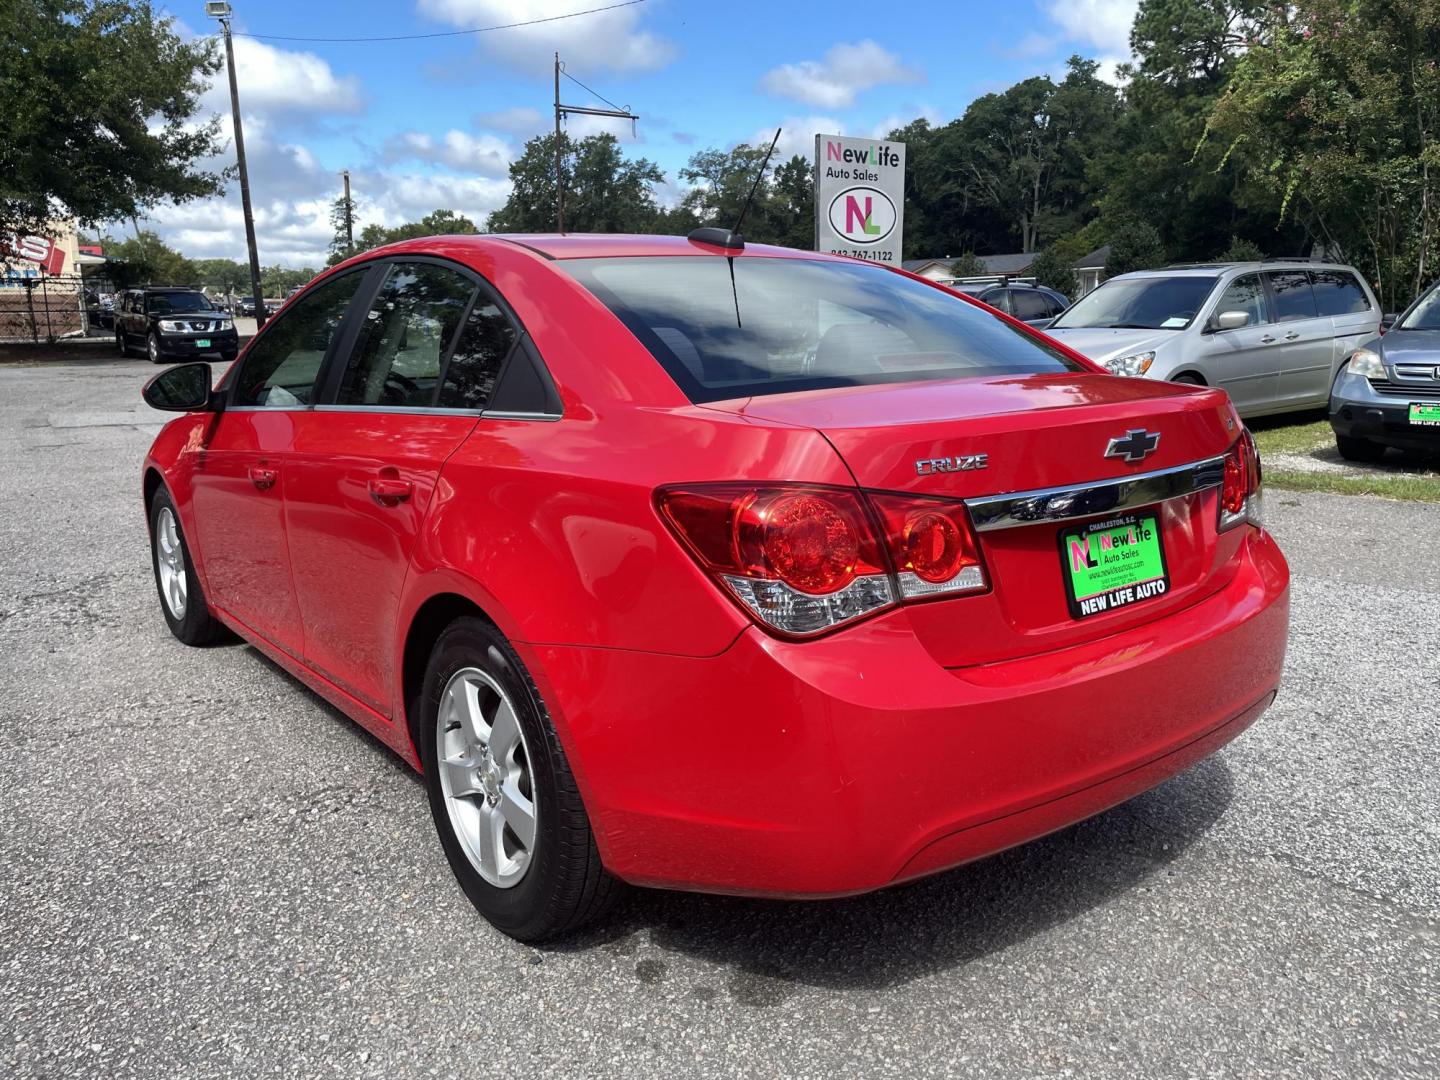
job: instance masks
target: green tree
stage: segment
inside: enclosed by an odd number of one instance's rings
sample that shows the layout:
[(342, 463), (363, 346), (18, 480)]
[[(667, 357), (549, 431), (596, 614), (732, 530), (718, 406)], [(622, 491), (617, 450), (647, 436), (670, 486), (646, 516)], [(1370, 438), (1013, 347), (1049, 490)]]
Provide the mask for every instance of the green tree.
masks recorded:
[[(562, 132), (561, 141), (566, 230), (574, 232), (652, 232), (662, 213), (653, 190), (666, 179), (658, 167), (647, 159), (625, 159), (613, 134), (592, 135), (577, 142)], [(520, 157), (510, 165), (512, 192), (506, 203), (488, 217), (488, 232), (549, 232), (556, 228), (555, 135), (549, 134), (529, 139)]]
[(140, 230), (135, 237), (119, 239), (106, 235), (100, 241), (105, 254), (113, 260), (119, 260), (119, 264), (111, 263), (118, 283), (126, 286), (147, 285), (194, 285), (202, 283), (198, 265), (170, 247), (152, 230)]
[(1386, 309), (1402, 308), (1437, 272), (1440, 189), (1440, 0), (1303, 0), (1269, 11), (1263, 33), (1237, 61), (1227, 93), (1217, 101), (1208, 121), (1207, 142), (1244, 180), (1239, 196), (1282, 219), (1298, 223), (1310, 239), (1367, 271)]
[(1251, 241), (1237, 237), (1232, 237), (1229, 246), (1217, 256), (1217, 261), (1226, 262), (1255, 262), (1262, 261), (1265, 257), (1260, 247)]
[[(354, 242), (354, 228), (360, 205), (353, 195), (348, 197), (342, 194), (332, 202), (329, 216), (332, 229), (332, 236), (328, 249), (326, 266), (336, 265), (360, 251), (375, 245)], [(350, 229), (347, 235), (347, 221)]]
[(221, 192), (223, 177), (199, 165), (221, 149), (218, 118), (194, 123), (200, 97), (220, 64), (211, 40), (182, 41), (173, 31), (174, 18), (157, 17), (149, 3), (114, 0), (4, 0), (0, 10), (0, 234), (40, 231), (56, 216), (70, 216), (85, 224), (132, 218), (154, 203), (192, 199)]
[(1073, 266), (1073, 261), (1069, 259), (1055, 246), (1049, 246), (1037, 253), (1030, 266), (1030, 272), (1037, 284), (1059, 291), (1069, 297), (1074, 297), (1078, 290), (1078, 285)]
[(973, 252), (967, 251), (950, 263), (950, 273), (958, 278), (986, 277), (989, 272), (983, 261)]
[(1165, 248), (1158, 231), (1155, 227), (1145, 222), (1130, 221), (1111, 232), (1111, 251), (1105, 267), (1106, 274), (1111, 277), (1136, 270), (1151, 269), (1164, 265), (1166, 258)]

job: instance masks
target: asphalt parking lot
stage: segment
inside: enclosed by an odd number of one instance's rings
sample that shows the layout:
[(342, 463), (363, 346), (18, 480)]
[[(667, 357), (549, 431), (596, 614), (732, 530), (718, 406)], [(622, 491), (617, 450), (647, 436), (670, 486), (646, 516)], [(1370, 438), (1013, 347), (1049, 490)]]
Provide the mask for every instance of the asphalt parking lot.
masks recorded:
[(521, 947), (488, 928), (454, 885), (434, 837), (420, 780), (372, 739), (244, 645), (188, 650), (171, 639), (156, 607), (138, 493), (140, 459), (162, 418), (138, 402), (148, 363), (112, 361), (0, 368), (0, 686), (0, 1072), (13, 1077), (483, 1076), (766, 1077), (1436, 1077), (1440, 1061), (1440, 505), (1272, 490), (1267, 511), (1294, 569), (1292, 638), (1285, 685), (1272, 712), (1223, 753), (1135, 801), (1050, 838), (911, 887), (842, 902), (800, 905), (636, 892), (610, 921), (555, 949)]

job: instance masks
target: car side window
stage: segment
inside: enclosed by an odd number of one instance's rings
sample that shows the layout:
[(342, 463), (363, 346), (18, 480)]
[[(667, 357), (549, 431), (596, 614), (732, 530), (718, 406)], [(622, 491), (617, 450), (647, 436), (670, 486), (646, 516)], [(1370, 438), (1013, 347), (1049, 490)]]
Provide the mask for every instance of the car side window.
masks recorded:
[(1008, 314), (1012, 313), (1011, 291), (1004, 288), (993, 289), (981, 294), (979, 298), (985, 303)]
[(1276, 306), (1276, 321), (1283, 322), (1318, 318), (1314, 296), (1311, 288), (1309, 275), (1305, 270), (1271, 272), (1267, 275)]
[(326, 281), (298, 299), (285, 313), (271, 322), (250, 347), (235, 382), (233, 405), (277, 408), (292, 408), (310, 405), (317, 376), (333, 339), (340, 329), (345, 312), (366, 274), (363, 267)]
[(490, 401), (503, 364), (515, 344), (518, 334), (514, 325), (486, 290), (482, 289), (476, 298), (446, 369), (438, 401), (439, 406), (449, 408), (484, 409)]
[(477, 287), (470, 278), (455, 270), (429, 263), (395, 263), (367, 311), (339, 389), (335, 404), (393, 407), (428, 407), (435, 404), (444, 360)]
[(1371, 306), (1361, 285), (1351, 272), (1337, 270), (1317, 270), (1311, 272), (1312, 286), (1316, 306), (1320, 316), (1343, 315), (1370, 311)]
[(1214, 310), (1216, 315), (1232, 311), (1244, 311), (1249, 317), (1248, 325), (1258, 325), (1272, 322), (1267, 297), (1259, 274), (1248, 274), (1236, 278), (1227, 286)]
[(1012, 290), (1013, 315), (1020, 320), (1033, 320), (1051, 317), (1051, 305), (1047, 296), (1037, 290)]

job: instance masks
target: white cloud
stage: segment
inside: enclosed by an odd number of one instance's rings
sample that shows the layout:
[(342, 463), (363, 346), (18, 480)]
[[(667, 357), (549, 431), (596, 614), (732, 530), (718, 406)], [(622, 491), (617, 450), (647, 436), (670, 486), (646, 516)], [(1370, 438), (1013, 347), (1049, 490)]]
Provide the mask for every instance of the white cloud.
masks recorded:
[(415, 160), (445, 164), (455, 169), (476, 172), (486, 176), (502, 176), (507, 174), (512, 155), (509, 145), (503, 140), (488, 134), (474, 135), (452, 128), (438, 139), (427, 133), (418, 131), (406, 131), (387, 141), (384, 153), (388, 161)]
[(477, 126), (522, 136), (531, 136), (537, 133), (546, 125), (553, 122), (553, 114), (543, 114), (540, 110), (528, 107), (514, 107), (501, 110), (481, 113), (476, 116), (475, 121)]
[(841, 43), (832, 47), (821, 61), (806, 60), (780, 66), (766, 73), (760, 80), (761, 89), (777, 96), (824, 108), (844, 108), (853, 104), (858, 93), (876, 86), (920, 81), (922, 77), (918, 70), (906, 66), (898, 56), (869, 39), (853, 44)]
[(1053, 52), (1059, 40), (1056, 36), (1043, 34), (1032, 31), (1026, 34), (1012, 45), (1001, 50), (1002, 54), (1010, 59), (1029, 60), (1049, 55)]
[(1119, 58), (1124, 59), (1130, 56), (1129, 36), (1140, 0), (1047, 0), (1044, 6), (1050, 16), (1063, 30), (1068, 39), (1083, 42), (1097, 49), (1110, 59)]
[[(576, 71), (642, 71), (662, 68), (676, 57), (673, 44), (641, 28), (644, 7), (634, 6), (475, 36), (482, 50), (526, 70), (548, 69), (555, 51)], [(569, 14), (585, 7), (574, 0), (418, 0), (419, 11), (439, 21), (464, 29), (521, 22)]]
[[(772, 158), (772, 165), (786, 161), (797, 154), (813, 161), (814, 157), (816, 134), (844, 135), (854, 133), (841, 121), (832, 117), (820, 116), (795, 117), (790, 115), (781, 122), (782, 132)], [(767, 148), (775, 133), (773, 128), (758, 130), (748, 141), (749, 145)]]
[[(358, 113), (365, 107), (357, 77), (337, 75), (326, 61), (312, 53), (283, 50), (250, 38), (236, 37), (234, 43), (238, 90), (242, 107), (247, 113), (252, 110), (276, 113)], [(230, 111), (228, 81), (223, 68), (202, 99), (202, 108), (224, 114)]]

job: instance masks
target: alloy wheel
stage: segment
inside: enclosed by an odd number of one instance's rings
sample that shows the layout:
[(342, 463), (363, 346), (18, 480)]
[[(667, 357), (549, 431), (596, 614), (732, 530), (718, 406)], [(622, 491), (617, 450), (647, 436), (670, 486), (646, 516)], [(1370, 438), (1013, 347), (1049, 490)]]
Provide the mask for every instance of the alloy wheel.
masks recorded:
[(178, 621), (184, 620), (187, 606), (187, 580), (184, 554), (174, 513), (169, 507), (162, 507), (157, 515), (154, 540), (157, 566), (162, 595), (173, 618)]
[(158, 341), (154, 335), (150, 335), (147, 346), (149, 358), (152, 363), (158, 363), (160, 358), (159, 356)]
[(508, 889), (521, 881), (530, 867), (537, 837), (537, 803), (530, 755), (513, 702), (494, 678), (478, 668), (468, 667), (453, 673), (442, 692), (435, 731), (439, 780), (452, 829), (473, 868), (488, 884)]

